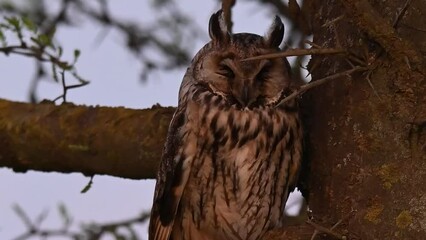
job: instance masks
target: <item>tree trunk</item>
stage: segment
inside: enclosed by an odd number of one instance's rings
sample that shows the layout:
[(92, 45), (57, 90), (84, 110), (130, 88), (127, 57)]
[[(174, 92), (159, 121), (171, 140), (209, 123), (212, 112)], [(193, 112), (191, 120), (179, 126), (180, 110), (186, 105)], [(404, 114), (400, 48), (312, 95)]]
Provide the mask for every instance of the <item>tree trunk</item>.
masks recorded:
[(316, 79), (349, 69), (354, 65), (364, 65), (370, 69), (366, 72), (337, 80), (331, 83), (317, 88), (303, 96), (303, 103), (306, 123), (308, 160), (310, 169), (304, 181), (308, 183), (309, 193), (309, 207), (312, 211), (313, 221), (325, 227), (330, 227), (342, 220), (334, 231), (344, 235), (349, 239), (426, 239), (426, 178), (425, 129), (426, 125), (425, 70), (424, 54), (426, 49), (426, 35), (423, 28), (426, 24), (426, 1), (414, 1), (403, 11), (405, 1), (324, 0), (311, 2), (314, 44), (326, 47), (340, 46), (349, 51), (352, 56), (340, 57), (314, 57), (310, 63), (312, 78)]

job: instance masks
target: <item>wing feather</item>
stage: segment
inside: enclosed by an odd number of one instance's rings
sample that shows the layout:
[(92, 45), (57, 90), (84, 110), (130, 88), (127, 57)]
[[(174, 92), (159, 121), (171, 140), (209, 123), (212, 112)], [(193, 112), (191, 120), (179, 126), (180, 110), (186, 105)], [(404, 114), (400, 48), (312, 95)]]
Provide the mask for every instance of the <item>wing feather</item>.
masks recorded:
[(149, 240), (169, 240), (174, 221), (186, 181), (189, 175), (189, 169), (182, 169), (184, 160), (181, 153), (182, 149), (182, 137), (184, 130), (185, 124), (187, 120), (185, 116), (185, 110), (178, 107), (171, 121), (159, 169), (155, 191), (153, 205), (151, 212), (151, 216), (149, 228)]

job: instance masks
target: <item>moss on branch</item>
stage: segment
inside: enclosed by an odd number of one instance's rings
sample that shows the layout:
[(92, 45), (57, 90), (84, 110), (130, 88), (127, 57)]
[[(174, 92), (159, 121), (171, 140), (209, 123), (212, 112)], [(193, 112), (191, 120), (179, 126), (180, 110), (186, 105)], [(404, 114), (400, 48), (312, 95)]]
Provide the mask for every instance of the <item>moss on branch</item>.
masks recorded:
[(7, 167), (19, 172), (30, 170), (49, 172), (53, 171), (65, 173), (80, 172), (86, 175), (103, 174), (134, 179), (154, 178), (157, 169), (169, 123), (175, 108), (154, 106), (150, 109), (138, 110), (127, 109), (122, 107), (99, 107), (77, 106), (72, 104), (58, 105), (49, 102), (38, 104), (33, 104), (13, 102), (0, 99), (0, 167)]

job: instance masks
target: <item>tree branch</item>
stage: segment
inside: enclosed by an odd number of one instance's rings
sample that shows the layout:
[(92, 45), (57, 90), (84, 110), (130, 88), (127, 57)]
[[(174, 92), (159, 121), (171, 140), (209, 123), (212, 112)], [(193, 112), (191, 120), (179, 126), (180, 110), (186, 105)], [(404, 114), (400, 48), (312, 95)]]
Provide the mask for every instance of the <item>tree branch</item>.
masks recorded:
[(169, 123), (175, 108), (154, 106), (150, 109), (138, 110), (127, 109), (120, 107), (90, 107), (65, 104), (58, 106), (48, 102), (37, 104), (32, 104), (13, 102), (0, 99), (0, 167), (7, 167), (19, 172), (34, 170), (49, 172), (53, 171), (65, 173), (80, 172), (86, 175), (103, 174), (134, 179), (154, 178), (157, 169)]

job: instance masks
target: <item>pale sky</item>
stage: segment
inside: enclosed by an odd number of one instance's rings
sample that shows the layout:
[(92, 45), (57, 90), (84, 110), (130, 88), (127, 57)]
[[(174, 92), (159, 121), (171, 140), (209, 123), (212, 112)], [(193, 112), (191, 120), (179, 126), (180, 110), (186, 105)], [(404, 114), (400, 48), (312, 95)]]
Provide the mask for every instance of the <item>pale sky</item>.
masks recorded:
[[(42, 226), (49, 229), (59, 229), (62, 225), (56, 206), (62, 202), (68, 209), (74, 220), (74, 230), (81, 223), (99, 222), (105, 223), (127, 219), (151, 208), (154, 184), (154, 180), (129, 180), (106, 176), (95, 176), (92, 188), (85, 194), (79, 193), (90, 179), (78, 173), (72, 174), (42, 173), (31, 171), (24, 174), (16, 173), (9, 169), (0, 168), (0, 239), (12, 239), (25, 231), (25, 226), (12, 209), (13, 204), (19, 204), (33, 220), (41, 213), (47, 210), (49, 214)], [(111, 106), (123, 106), (131, 108), (146, 108), (158, 103), (164, 106), (176, 106), (178, 90), (185, 68), (173, 71), (152, 74), (144, 85), (139, 81), (140, 63), (123, 49), (123, 38), (112, 30), (100, 45), (95, 44), (97, 35), (102, 31), (102, 27), (87, 21), (79, 21), (85, 24), (77, 28), (62, 28), (57, 33), (57, 37), (64, 48), (66, 56), (71, 57), (74, 49), (80, 49), (82, 53), (77, 65), (78, 73), (92, 82), (87, 86), (69, 91), (67, 100), (77, 104)], [(34, 62), (24, 57), (7, 57), (0, 54), (0, 70), (2, 77), (0, 84), (0, 98), (17, 101), (27, 101), (28, 88), (34, 72)], [(233, 10), (234, 32), (251, 32), (263, 35), (267, 30), (274, 16), (267, 7), (244, 1), (239, 1)], [(125, 1), (109, 0), (110, 11), (121, 18), (134, 20), (143, 23), (153, 19), (153, 14), (146, 1)], [(204, 40), (208, 41), (207, 26), (210, 15), (221, 7), (216, 0), (202, 1), (178, 0), (180, 8), (189, 14), (197, 23), (205, 33)], [(39, 86), (38, 97), (52, 99), (61, 94), (61, 85), (45, 81)], [(146, 226), (137, 228), (139, 234), (146, 239)], [(199, 41), (194, 48), (194, 53), (206, 43)], [(49, 0), (53, 7), (58, 1)]]

